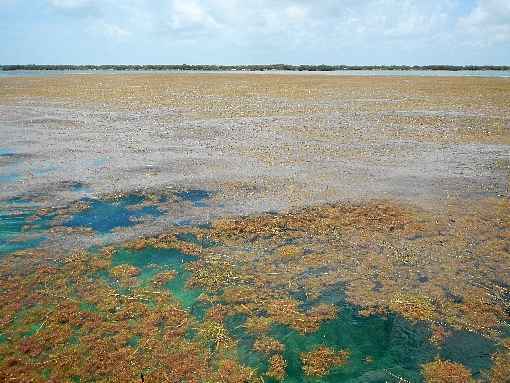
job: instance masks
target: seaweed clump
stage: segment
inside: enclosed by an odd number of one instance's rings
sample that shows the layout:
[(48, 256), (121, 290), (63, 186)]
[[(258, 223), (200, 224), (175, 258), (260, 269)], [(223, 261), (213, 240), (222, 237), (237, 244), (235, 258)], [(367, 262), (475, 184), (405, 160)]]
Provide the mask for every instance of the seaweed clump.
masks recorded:
[(119, 265), (112, 268), (111, 271), (112, 276), (120, 280), (125, 279), (126, 279), (138, 276), (140, 273), (140, 269), (134, 266), (126, 264), (121, 264), (123, 265)]
[(325, 346), (319, 346), (319, 347), (309, 352), (304, 352), (300, 354), (304, 373), (308, 376), (325, 376), (334, 368), (343, 366), (347, 363), (350, 356), (350, 351), (344, 350), (337, 351)]
[(212, 259), (205, 261), (198, 261), (186, 265), (186, 269), (192, 273), (192, 277), (188, 282), (188, 287), (196, 287), (204, 289), (210, 292), (215, 292), (239, 280), (239, 277), (230, 263), (219, 259)]
[(236, 361), (231, 359), (226, 359), (221, 361), (220, 361), (216, 375), (216, 378), (213, 380), (209, 380), (206, 382), (238, 383), (259, 383), (260, 381), (255, 370), (249, 367), (243, 366)]
[(244, 326), (246, 331), (251, 334), (258, 334), (267, 333), (271, 328), (272, 322), (271, 318), (255, 316), (251, 316), (245, 321)]
[(338, 311), (334, 305), (320, 304), (316, 306), (306, 313), (301, 312), (298, 308), (299, 304), (296, 300), (290, 299), (284, 300), (277, 300), (270, 302), (266, 309), (273, 320), (281, 324), (288, 325), (303, 334), (310, 333), (318, 330), (322, 322), (336, 318)]
[(126, 264), (122, 264), (112, 268), (109, 273), (123, 286), (135, 286), (138, 282), (135, 278), (140, 275), (141, 271), (140, 269), (134, 266)]
[(198, 339), (207, 345), (211, 348), (216, 350), (223, 349), (230, 349), (236, 345), (235, 341), (230, 335), (226, 328), (220, 323), (215, 321), (209, 320), (200, 325), (198, 329)]
[(281, 342), (276, 339), (269, 337), (265, 336), (255, 340), (253, 347), (254, 351), (266, 354), (281, 353), (284, 351), (284, 346)]
[(490, 383), (508, 383), (510, 375), (510, 339), (506, 339), (503, 343), (503, 350), (497, 353), (492, 356), (493, 362), (492, 367), (490, 373)]
[(279, 300), (271, 301), (266, 308), (269, 315), (275, 322), (289, 326), (303, 334), (309, 333), (318, 330), (322, 322), (328, 320), (335, 319), (338, 311), (334, 305), (322, 304), (317, 305), (308, 312), (304, 313), (299, 310), (299, 303), (292, 299), (288, 299), (284, 300)]
[(285, 360), (281, 354), (277, 354), (272, 356), (269, 360), (269, 368), (266, 374), (267, 376), (275, 379), (281, 382), (285, 378), (286, 374), (286, 370), (287, 364)]
[(422, 373), (425, 379), (426, 383), (469, 383), (474, 382), (470, 370), (461, 364), (449, 361), (441, 360), (435, 360), (435, 361), (422, 365)]
[(436, 316), (434, 307), (430, 299), (426, 297), (414, 294), (397, 294), (390, 303), (390, 309), (401, 314), (405, 318), (412, 321), (433, 321)]
[(176, 277), (177, 273), (176, 271), (172, 270), (168, 271), (161, 272), (155, 275), (153, 279), (153, 284), (156, 286), (161, 286), (167, 283)]
[(150, 247), (158, 249), (175, 249), (180, 251), (185, 254), (192, 255), (199, 255), (202, 250), (201, 246), (196, 244), (181, 240), (178, 236), (179, 232), (175, 232), (162, 234), (154, 238), (142, 238), (128, 242), (125, 246), (126, 249), (133, 250), (141, 250)]

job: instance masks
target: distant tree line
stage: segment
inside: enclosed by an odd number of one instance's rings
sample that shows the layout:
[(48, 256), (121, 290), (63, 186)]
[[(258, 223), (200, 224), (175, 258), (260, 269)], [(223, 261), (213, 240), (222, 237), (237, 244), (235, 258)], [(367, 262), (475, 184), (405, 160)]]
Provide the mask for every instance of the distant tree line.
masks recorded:
[(4, 71), (27, 70), (46, 70), (75, 71), (98, 70), (133, 71), (334, 71), (357, 70), (409, 70), (452, 71), (505, 70), (510, 70), (510, 66), (494, 66), (490, 65), (478, 66), (472, 65), (464, 66), (442, 65), (411, 66), (403, 65), (376, 65), (362, 66), (340, 65), (293, 65), (281, 64), (259, 65), (189, 65), (185, 64), (179, 65), (39, 65), (32, 64), (28, 65), (0, 65), (0, 70)]

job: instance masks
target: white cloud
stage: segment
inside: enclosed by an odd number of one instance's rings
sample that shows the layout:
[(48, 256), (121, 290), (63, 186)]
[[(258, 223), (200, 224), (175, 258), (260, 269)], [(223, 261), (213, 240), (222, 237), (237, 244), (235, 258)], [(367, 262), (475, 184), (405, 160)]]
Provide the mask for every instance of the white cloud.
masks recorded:
[(220, 25), (215, 19), (198, 1), (192, 0), (174, 0), (172, 4), (169, 26), (170, 26), (171, 30), (185, 34), (199, 34), (208, 29), (216, 29), (220, 27)]
[(470, 14), (462, 19), (463, 22), (469, 25), (506, 25), (510, 24), (510, 2), (507, 0), (480, 0), (476, 7), (472, 10)]
[(103, 34), (104, 36), (112, 38), (118, 40), (124, 39), (130, 36), (131, 34), (129, 31), (117, 25), (104, 22), (99, 22), (94, 26), (93, 30), (97, 33)]
[(70, 9), (85, 8), (93, 5), (93, 1), (91, 0), (48, 0), (49, 4), (55, 8)]
[(459, 25), (460, 29), (469, 35), (473, 40), (474, 45), (489, 45), (499, 43), (510, 42), (510, 1), (506, 0), (480, 0), (478, 4), (467, 16), (463, 17), (459, 20)]
[(359, 41), (371, 41), (375, 38), (401, 38), (434, 32), (444, 29), (444, 25), (452, 0), (437, 0), (433, 2), (422, 0), (369, 0), (362, 2), (354, 0), (317, 0), (312, 3), (305, 0), (155, 0), (127, 0), (120, 2), (109, 0), (48, 0), (51, 5), (64, 10), (85, 9), (94, 9), (96, 17), (104, 19), (106, 23), (119, 24), (118, 14), (130, 22), (139, 25), (144, 24), (147, 30), (157, 31), (164, 34), (170, 32), (174, 38), (184, 37), (191, 38), (207, 34), (212, 38), (217, 38), (219, 34), (245, 40), (250, 43), (258, 39), (265, 38), (269, 44), (285, 39), (290, 44), (300, 41), (331, 41), (340, 40), (343, 44), (348, 40)]
[(307, 15), (307, 11), (304, 7), (295, 5), (291, 5), (285, 9), (285, 12), (288, 19), (292, 22), (300, 22), (304, 21)]
[[(282, 62), (290, 56), (294, 62), (308, 62), (317, 60), (317, 54), (334, 58), (322, 62), (342, 62), (351, 63), (355, 60), (344, 59), (342, 54), (363, 57), (364, 62), (393, 62), (396, 52), (409, 57), (408, 63), (414, 63), (418, 54), (422, 61), (439, 62), (444, 59), (439, 53), (431, 59), (439, 49), (455, 58), (454, 50), (468, 50), (467, 43), (478, 47), (478, 54), (483, 58), (481, 48), (492, 46), (499, 47), (498, 60), (505, 60), (502, 47), (510, 41), (510, 0), (481, 0), (466, 10), (466, 0), (316, 0), (312, 2), (307, 0), (42, 0), (56, 13), (80, 19), (75, 28), (107, 36), (111, 39), (150, 40), (168, 46), (179, 44), (179, 52), (187, 46), (215, 51), (218, 55), (238, 52), (239, 61), (255, 52), (270, 61)], [(382, 59), (376, 60), (367, 59), (378, 52)], [(364, 49), (364, 56), (357, 53)]]

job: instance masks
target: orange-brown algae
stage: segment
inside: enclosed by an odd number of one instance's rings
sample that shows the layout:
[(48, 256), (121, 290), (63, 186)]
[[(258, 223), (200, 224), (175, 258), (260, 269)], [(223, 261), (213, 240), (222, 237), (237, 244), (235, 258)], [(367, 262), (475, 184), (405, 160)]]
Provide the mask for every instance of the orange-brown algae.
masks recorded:
[(284, 350), (284, 345), (279, 341), (277, 339), (266, 336), (256, 339), (253, 346), (253, 350), (261, 353), (270, 355), (276, 353), (282, 353)]
[(309, 352), (304, 352), (300, 354), (304, 373), (308, 376), (325, 376), (334, 368), (343, 366), (347, 363), (350, 356), (350, 351), (344, 350), (336, 351), (325, 346), (320, 346)]
[(470, 371), (461, 364), (449, 361), (441, 360), (435, 360), (435, 361), (422, 365), (422, 373), (426, 382), (427, 383), (467, 383), (474, 382)]
[(285, 380), (287, 363), (281, 354), (277, 354), (272, 356), (269, 360), (269, 368), (266, 375), (279, 381)]

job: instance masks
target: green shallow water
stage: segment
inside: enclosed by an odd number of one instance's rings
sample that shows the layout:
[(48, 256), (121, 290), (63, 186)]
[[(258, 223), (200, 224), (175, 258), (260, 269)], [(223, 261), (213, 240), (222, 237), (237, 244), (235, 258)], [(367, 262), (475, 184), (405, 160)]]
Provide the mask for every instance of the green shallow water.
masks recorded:
[[(324, 323), (316, 333), (303, 335), (285, 326), (274, 325), (269, 335), (277, 339), (285, 345), (284, 357), (287, 362), (287, 377), (284, 381), (289, 383), (306, 382), (334, 382), (367, 383), (399, 382), (401, 378), (413, 382), (421, 382), (420, 366), (438, 357), (461, 363), (470, 368), (476, 378), (482, 370), (490, 369), (490, 354), (496, 351), (496, 347), (482, 337), (467, 333), (459, 333), (447, 339), (444, 347), (439, 348), (429, 343), (430, 329), (422, 324), (414, 324), (398, 316), (360, 318), (355, 307), (344, 305), (338, 318)], [(300, 359), (300, 353), (310, 351), (320, 345), (324, 345), (336, 350), (346, 349), (352, 352), (347, 365), (333, 369), (328, 376), (320, 377), (304, 377)], [(240, 340), (239, 357), (243, 362), (261, 371), (267, 371), (267, 362), (263, 355), (252, 351), (252, 346), (255, 339), (243, 331), (242, 325), (244, 318), (229, 318), (229, 330)], [(458, 342), (459, 337), (464, 337), (465, 345)], [(467, 354), (460, 351), (469, 348)]]
[[(470, 369), (475, 377), (479, 376), (481, 371), (490, 369), (490, 355), (497, 350), (492, 343), (477, 334), (451, 330), (452, 334), (440, 349), (429, 342), (431, 334), (430, 327), (422, 323), (412, 323), (397, 315), (364, 317), (359, 315), (357, 308), (344, 302), (343, 292), (336, 289), (329, 292), (315, 302), (302, 301), (302, 307), (306, 309), (319, 302), (336, 304), (339, 308), (340, 313), (337, 319), (325, 322), (321, 326), (319, 330), (311, 334), (303, 335), (286, 326), (274, 325), (268, 334), (286, 345), (283, 355), (287, 362), (287, 378), (283, 381), (288, 383), (309, 382), (335, 382), (368, 383), (399, 382), (401, 378), (414, 382), (421, 382), (420, 366), (438, 357), (463, 364)], [(203, 320), (204, 307), (197, 303), (197, 298), (202, 292), (198, 289), (188, 289), (185, 284), (190, 275), (184, 268), (185, 264), (195, 259), (176, 250), (147, 248), (140, 251), (121, 250), (113, 257), (113, 266), (127, 263), (143, 270), (139, 276), (142, 283), (148, 283), (158, 271), (175, 270), (178, 274), (174, 279), (165, 285), (186, 309), (190, 309), (199, 320)], [(345, 366), (333, 369), (329, 375), (320, 378), (304, 376), (300, 359), (300, 353), (310, 351), (322, 344), (337, 350), (346, 349), (351, 352), (349, 363)], [(266, 372), (268, 368), (268, 361), (267, 357), (252, 350), (255, 338), (244, 331), (243, 324), (246, 318), (242, 316), (232, 316), (226, 318), (226, 326), (231, 334), (238, 342), (237, 356), (244, 364), (254, 368), (261, 373)]]
[(29, 201), (18, 199), (13, 199), (0, 202), (0, 256), (5, 255), (20, 250), (34, 248), (41, 244), (46, 238), (43, 232), (49, 228), (52, 217), (51, 215), (41, 217), (36, 215), (37, 211), (36, 206)]
[(155, 275), (164, 271), (174, 271), (178, 273), (174, 278), (165, 284), (164, 287), (171, 290), (173, 295), (181, 304), (184, 308), (189, 309), (195, 304), (197, 299), (202, 292), (197, 289), (189, 289), (185, 287), (187, 281), (191, 275), (184, 267), (186, 263), (198, 259), (193, 256), (186, 255), (179, 251), (174, 249), (156, 249), (151, 247), (138, 251), (123, 249), (118, 250), (112, 260), (112, 266), (117, 266), (123, 264), (128, 264), (139, 268), (141, 272), (138, 277), (143, 284), (151, 283)]
[[(451, 330), (451, 334), (440, 349), (429, 342), (431, 331), (424, 323), (412, 323), (396, 315), (385, 317), (372, 316), (367, 318), (359, 315), (357, 308), (346, 303), (342, 287), (337, 286), (315, 301), (307, 301), (305, 293), (294, 297), (302, 302), (301, 309), (307, 310), (319, 303), (337, 304), (340, 314), (336, 319), (326, 322), (314, 333), (303, 335), (284, 325), (273, 325), (269, 335), (279, 340), (286, 347), (283, 356), (288, 363), (286, 383), (309, 382), (331, 382), (367, 383), (400, 382), (399, 377), (411, 382), (421, 382), (420, 366), (438, 357), (463, 364), (470, 369), (475, 377), (479, 377), (482, 371), (489, 369), (491, 362), (490, 355), (496, 351), (496, 345), (476, 334)], [(137, 267), (141, 271), (137, 277), (142, 286), (151, 284), (156, 274), (165, 271), (176, 271), (176, 276), (161, 287), (169, 290), (185, 309), (189, 310), (198, 321), (202, 321), (207, 306), (197, 301), (203, 290), (186, 288), (191, 275), (186, 269), (186, 264), (198, 259), (174, 249), (160, 249), (149, 247), (142, 250), (117, 249), (112, 259), (112, 267), (125, 264)], [(17, 244), (10, 243), (11, 239), (24, 233), (27, 228), (30, 233), (37, 233), (49, 225), (51, 216), (30, 220), (36, 210), (26, 201), (11, 201), (10, 206), (0, 206), (0, 254), (12, 252), (17, 249), (35, 247), (40, 242), (21, 241)], [(331, 370), (329, 375), (320, 378), (304, 377), (299, 354), (310, 351), (320, 345), (325, 345), (336, 350), (348, 349), (351, 353), (348, 365)], [(231, 316), (226, 319), (226, 326), (230, 333), (238, 342), (236, 353), (242, 363), (254, 368), (260, 373), (267, 372), (269, 358), (252, 350), (254, 337), (245, 332), (243, 325), (246, 318), (242, 316)], [(179, 239), (206, 247), (215, 246), (211, 242), (203, 243), (191, 234), (181, 235)], [(84, 301), (79, 308), (85, 312), (95, 312), (98, 308)], [(144, 339), (134, 336), (127, 343), (135, 349)], [(98, 274), (96, 278), (109, 278), (107, 273)], [(37, 322), (30, 331), (34, 332), (41, 326)], [(6, 340), (0, 332), (0, 343)], [(125, 219), (123, 210), (120, 218)], [(105, 209), (115, 213), (115, 209)]]

